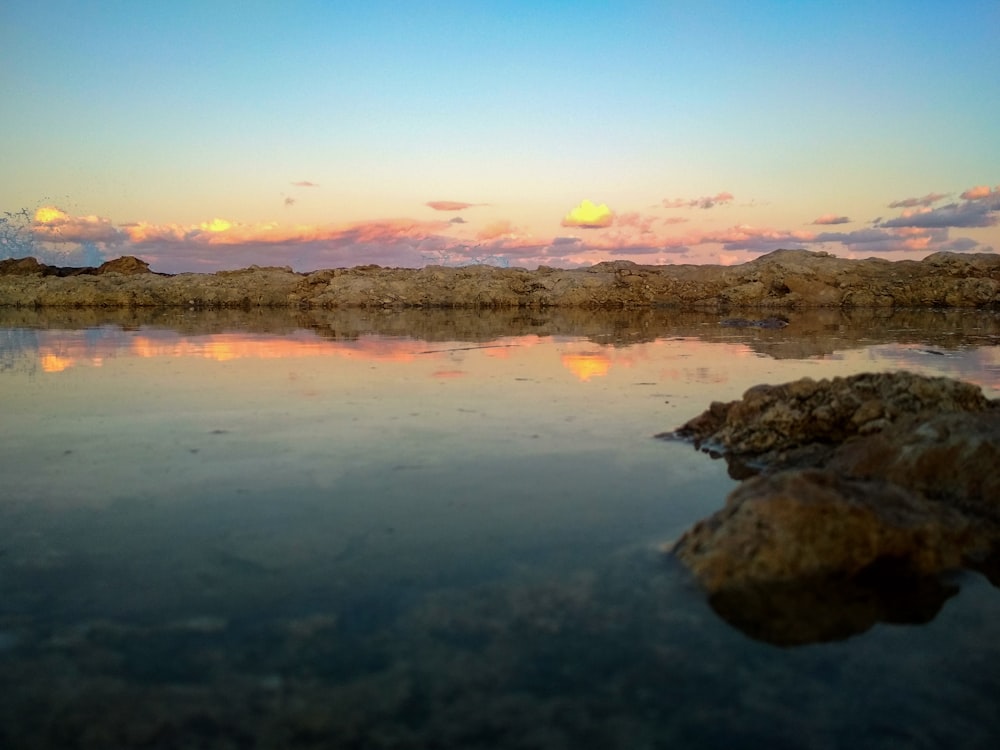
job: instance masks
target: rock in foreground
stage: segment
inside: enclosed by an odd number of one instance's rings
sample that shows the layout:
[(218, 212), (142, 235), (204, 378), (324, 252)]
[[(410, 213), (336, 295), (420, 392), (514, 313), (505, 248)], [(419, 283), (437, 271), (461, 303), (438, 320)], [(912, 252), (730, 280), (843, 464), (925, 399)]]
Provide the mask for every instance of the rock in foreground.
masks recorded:
[(977, 386), (945, 378), (931, 378), (904, 372), (860, 375), (817, 382), (806, 379), (778, 386), (759, 386), (749, 390), (741, 401), (716, 405), (673, 433), (728, 459), (733, 476), (749, 478), (728, 497), (725, 508), (695, 525), (675, 545), (672, 552), (691, 569), (719, 614), (754, 637), (783, 645), (847, 637), (880, 622), (920, 622), (928, 620), (954, 591), (940, 576), (963, 568), (978, 570), (1000, 584), (1000, 484), (995, 469), (1000, 463), (1000, 401), (988, 401)]
[(996, 408), (975, 385), (943, 377), (931, 378), (904, 372), (894, 373), (868, 373), (819, 381), (807, 378), (781, 385), (760, 385), (749, 389), (741, 400), (727, 403), (713, 402), (707, 411), (691, 420), (674, 432), (673, 436), (694, 440), (695, 446), (725, 456), (736, 479), (756, 474), (758, 470), (823, 465), (848, 438), (877, 434), (902, 421), (909, 430), (914, 420), (949, 413), (976, 413)]

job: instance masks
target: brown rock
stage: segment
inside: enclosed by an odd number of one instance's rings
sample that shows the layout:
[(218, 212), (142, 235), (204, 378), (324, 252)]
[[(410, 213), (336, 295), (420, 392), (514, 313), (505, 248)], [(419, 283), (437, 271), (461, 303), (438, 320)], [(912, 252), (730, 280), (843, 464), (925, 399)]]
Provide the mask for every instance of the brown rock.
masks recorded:
[(119, 273), (125, 275), (148, 273), (150, 272), (148, 263), (142, 260), (132, 256), (123, 256), (118, 258), (104, 263), (94, 271), (98, 275), (110, 273)]
[(835, 451), (827, 463), (829, 469), (845, 476), (862, 479), (881, 478), (922, 495), (960, 508), (967, 513), (975, 513), (1000, 524), (1000, 408), (971, 414), (960, 412), (939, 414), (926, 419), (909, 419), (870, 436), (846, 442)]
[[(285, 291), (285, 280), (276, 280), (280, 288), (244, 290), (244, 297), (269, 299), (268, 305), (307, 308), (508, 307), (537, 309), (551, 306), (614, 309), (679, 307), (720, 310), (737, 307), (762, 309), (939, 306), (1000, 308), (1000, 255), (937, 254), (923, 261), (845, 260), (822, 252), (779, 250), (738, 266), (682, 265), (650, 266), (624, 261), (603, 262), (589, 268), (563, 270), (544, 267), (536, 270), (479, 266), (404, 269), (367, 266), (299, 276), (293, 290)], [(120, 295), (104, 295), (77, 282), (51, 294), (52, 277), (73, 278), (114, 271), (146, 276), (142, 261), (121, 259), (117, 267), (106, 264), (99, 269), (78, 269), (41, 266), (44, 281), (26, 282), (38, 272), (25, 266), (0, 266), (0, 305), (133, 305), (146, 294), (142, 281), (124, 286)], [(170, 287), (189, 284), (191, 274), (179, 274), (160, 285), (157, 301), (143, 304), (180, 304)], [(219, 274), (202, 274), (203, 285)]]
[(686, 436), (726, 457), (737, 478), (760, 472), (731, 493), (724, 508), (685, 533), (672, 550), (710, 595), (712, 606), (726, 619), (756, 638), (786, 644), (845, 637), (880, 621), (916, 621), (935, 612), (954, 591), (936, 576), (965, 567), (978, 570), (1000, 584), (1000, 483), (996, 471), (1000, 457), (1000, 402), (987, 400), (978, 387), (958, 381), (899, 372), (752, 387), (741, 401), (714, 405), (673, 434)]
[(866, 631), (877, 622), (920, 623), (929, 621), (959, 588), (940, 579), (940, 574), (964, 567), (996, 566), (997, 529), (984, 526), (955, 508), (923, 498), (892, 483), (846, 479), (830, 471), (811, 469), (787, 471), (748, 480), (729, 496), (725, 508), (686, 532), (672, 551), (688, 567), (706, 591), (712, 608), (729, 623), (756, 639), (784, 646), (841, 639)]
[(26, 257), (24, 258), (13, 258), (0, 260), (0, 276), (14, 276), (37, 275), (43, 274), (46, 267), (38, 262), (34, 257)]
[(807, 378), (781, 385), (760, 385), (749, 389), (739, 401), (711, 404), (709, 410), (666, 435), (693, 440), (696, 446), (724, 454), (739, 478), (762, 467), (816, 466), (825, 463), (831, 450), (852, 436), (876, 433), (901, 420), (909, 422), (922, 416), (941, 413), (976, 413), (1000, 407), (986, 399), (978, 386), (944, 377), (929, 377), (907, 372), (869, 373), (817, 381)]
[(888, 482), (846, 479), (826, 469), (791, 470), (747, 480), (728, 497), (725, 508), (692, 528), (678, 542), (673, 551), (693, 572), (708, 592), (767, 583), (787, 583), (802, 579), (850, 578), (880, 561), (889, 560), (914, 573), (925, 574), (961, 568), (967, 552), (982, 554), (987, 546), (986, 538), (976, 524), (958, 510), (924, 498)]

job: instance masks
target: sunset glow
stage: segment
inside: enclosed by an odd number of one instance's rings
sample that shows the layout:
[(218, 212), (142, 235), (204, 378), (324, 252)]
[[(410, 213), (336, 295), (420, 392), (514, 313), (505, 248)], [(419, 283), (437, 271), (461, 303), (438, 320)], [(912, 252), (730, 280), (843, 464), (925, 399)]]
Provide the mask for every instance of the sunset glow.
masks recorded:
[[(9, 214), (2, 257), (32, 255), (55, 265), (90, 265), (133, 254), (166, 274), (276, 265), (302, 271), (369, 264), (404, 267), (483, 263), (519, 267), (577, 267), (615, 259), (647, 264), (742, 263), (779, 248), (805, 248), (851, 258), (919, 259), (936, 252), (995, 252), (1000, 246), (1000, 156), (993, 125), (1000, 120), (1000, 4), (974, 0), (957, 12), (894, 0), (871, 4), (626, 2), (611, 15), (604, 5), (585, 0), (568, 14), (560, 3), (413, 8), (377, 0), (346, 13), (335, 3), (309, 7), (181, 5), (165, 16), (148, 4), (10, 3), (4, 5), (0, 57), (6, 79), (0, 208)], [(46, 81), (45, 96), (25, 82)]]

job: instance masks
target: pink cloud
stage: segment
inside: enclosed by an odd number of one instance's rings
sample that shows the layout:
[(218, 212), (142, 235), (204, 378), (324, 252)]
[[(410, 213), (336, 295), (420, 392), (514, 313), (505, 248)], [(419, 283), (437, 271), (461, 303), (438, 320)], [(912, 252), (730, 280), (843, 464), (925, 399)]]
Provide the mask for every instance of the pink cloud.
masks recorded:
[(120, 244), (126, 237), (114, 227), (110, 219), (96, 216), (73, 216), (61, 209), (54, 206), (43, 206), (36, 210), (32, 224), (32, 232), (37, 240), (54, 243), (83, 243), (87, 242), (114, 245)]
[(491, 240), (506, 237), (511, 238), (519, 234), (519, 230), (509, 220), (503, 219), (490, 223), (477, 233), (478, 240)]
[(459, 264), (472, 262), (501, 263), (530, 267), (541, 265), (570, 268), (613, 258), (629, 258), (641, 263), (670, 263), (682, 257), (697, 262), (717, 262), (723, 255), (728, 262), (780, 248), (844, 248), (847, 252), (915, 254), (942, 250), (966, 251), (978, 248), (978, 243), (962, 238), (950, 240), (946, 228), (900, 227), (892, 229), (873, 228), (847, 232), (815, 232), (737, 224), (724, 229), (691, 230), (673, 235), (662, 222), (632, 213), (619, 215), (612, 226), (586, 238), (572, 237), (530, 238), (508, 220), (497, 221), (482, 229), (474, 245), (446, 234), (451, 222), (425, 222), (407, 219), (393, 219), (344, 225), (284, 227), (274, 224), (243, 225), (216, 218), (194, 226), (131, 224), (120, 228), (132, 245), (130, 252), (146, 259), (156, 271), (174, 272), (195, 270), (206, 271), (260, 265), (289, 265), (301, 271), (375, 263), (388, 266), (417, 267), (433, 263)]
[(900, 217), (879, 222), (877, 226), (885, 228), (918, 227), (927, 229), (934, 228), (976, 228), (997, 226), (1000, 222), (1000, 190), (992, 191), (987, 187), (981, 186), (964, 191), (963, 196), (976, 196), (961, 202), (951, 203), (935, 208), (906, 209)]
[(615, 218), (614, 223), (617, 226), (633, 228), (643, 233), (648, 233), (652, 232), (653, 224), (658, 221), (658, 217), (644, 215), (637, 212), (621, 213)]
[(917, 252), (924, 254), (941, 250), (964, 251), (975, 249), (979, 244), (966, 239), (949, 240), (948, 230), (944, 228), (901, 227), (888, 229), (878, 228), (863, 229), (850, 232), (827, 232), (818, 234), (815, 238), (815, 242), (821, 245), (836, 243), (845, 247), (850, 251), (858, 251), (867, 255), (874, 253), (881, 254), (899, 253), (910, 254)]
[(315, 187), (319, 187), (320, 184), (309, 181), (298, 181), (290, 183), (292, 185), (298, 187), (311, 188)]
[(139, 245), (157, 243), (166, 243), (183, 241), (190, 230), (177, 224), (157, 225), (142, 222), (123, 224), (121, 228), (132, 244)]
[(845, 216), (840, 216), (833, 214), (824, 214), (813, 221), (812, 224), (817, 225), (832, 225), (849, 223), (850, 219)]
[[(615, 213), (606, 205), (583, 201), (562, 219), (563, 226), (600, 231), (576, 232), (581, 237), (535, 236), (507, 219), (492, 221), (477, 232), (453, 213), (433, 222), (404, 218), (326, 225), (297, 225), (278, 223), (242, 223), (219, 217), (189, 225), (138, 222), (113, 226), (109, 219), (93, 216), (75, 217), (52, 205), (37, 212), (29, 227), (46, 250), (62, 256), (99, 244), (100, 255), (114, 244), (117, 252), (139, 255), (160, 272), (210, 271), (258, 265), (288, 265), (300, 271), (371, 264), (412, 268), (439, 262), (451, 265), (481, 261), (501, 265), (576, 267), (618, 257), (642, 263), (709, 262), (747, 258), (779, 248), (829, 249), (836, 252), (914, 256), (942, 250), (956, 251), (989, 250), (981, 240), (949, 236), (949, 227), (995, 227), (1000, 217), (1000, 189), (978, 186), (965, 191), (965, 200), (935, 208), (922, 203), (937, 198), (934, 194), (911, 200), (899, 216), (856, 231), (837, 231), (833, 225), (849, 223), (848, 217), (825, 213), (812, 222), (814, 231), (736, 224), (726, 228), (700, 227), (689, 218), (629, 212)], [(710, 197), (672, 201), (690, 208), (709, 207), (733, 200), (731, 193), (719, 193)], [(474, 205), (456, 201), (434, 201), (426, 206), (452, 213)]]
[(961, 194), (961, 198), (968, 200), (977, 200), (988, 197), (990, 196), (992, 192), (989, 186), (985, 185), (972, 187)]
[(458, 211), (477, 206), (483, 205), (456, 201), (429, 201), (425, 205), (437, 211)]
[(426, 264), (425, 254), (450, 241), (439, 233), (449, 226), (448, 222), (405, 219), (389, 219), (340, 225), (314, 225), (284, 226), (276, 223), (240, 224), (217, 218), (195, 226), (132, 224), (122, 228), (133, 246), (131, 251), (147, 260), (155, 270), (173, 273), (188, 270), (213, 270), (244, 267), (254, 263), (262, 265), (289, 265), (302, 270), (314, 270), (320, 267), (339, 267), (371, 263), (417, 267)]

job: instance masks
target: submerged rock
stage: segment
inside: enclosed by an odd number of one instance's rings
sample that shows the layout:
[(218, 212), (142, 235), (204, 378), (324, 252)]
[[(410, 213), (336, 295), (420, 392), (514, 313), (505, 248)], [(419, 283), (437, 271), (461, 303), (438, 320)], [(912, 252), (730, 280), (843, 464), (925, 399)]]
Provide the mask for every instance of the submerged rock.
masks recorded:
[(986, 399), (978, 387), (958, 381), (899, 372), (752, 387), (741, 401), (715, 405), (673, 433), (728, 459), (732, 475), (747, 479), (728, 497), (724, 508), (685, 533), (672, 549), (708, 593), (717, 612), (752, 636), (784, 645), (846, 637), (879, 621), (910, 622), (936, 610), (953, 591), (938, 576), (964, 568), (980, 571), (1000, 584), (1000, 505), (1000, 401)]

